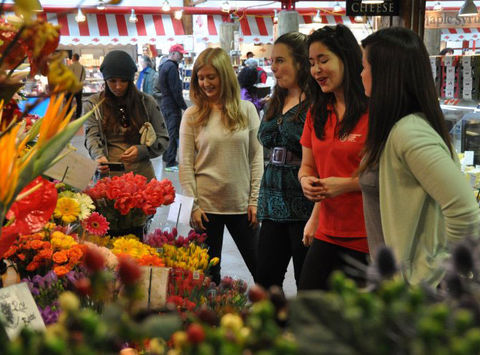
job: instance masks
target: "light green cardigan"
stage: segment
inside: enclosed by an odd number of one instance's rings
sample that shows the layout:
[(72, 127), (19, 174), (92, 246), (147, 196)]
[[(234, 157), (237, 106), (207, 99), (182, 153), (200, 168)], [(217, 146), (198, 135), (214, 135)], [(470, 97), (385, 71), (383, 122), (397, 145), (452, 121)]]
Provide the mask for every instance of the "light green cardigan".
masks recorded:
[(448, 255), (449, 242), (458, 241), (469, 235), (478, 236), (480, 217), (480, 211), (474, 197), (472, 189), (460, 169), (456, 155), (453, 160), (447, 146), (421, 114), (412, 114), (404, 117), (395, 124), (390, 133), (380, 160), (379, 178), (381, 222), (386, 245), (392, 248), (397, 261), (402, 267), (402, 275), (408, 283), (415, 284), (425, 281), (432, 285), (438, 284), (443, 275), (441, 263)]

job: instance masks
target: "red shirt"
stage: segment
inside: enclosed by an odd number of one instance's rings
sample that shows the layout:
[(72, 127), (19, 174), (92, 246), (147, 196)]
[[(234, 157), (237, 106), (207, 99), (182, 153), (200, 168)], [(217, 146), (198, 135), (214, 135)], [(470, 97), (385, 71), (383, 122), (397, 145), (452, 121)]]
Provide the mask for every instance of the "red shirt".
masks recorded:
[[(318, 176), (324, 178), (332, 176), (337, 177), (352, 177), (361, 162), (361, 153), (368, 133), (368, 113), (363, 114), (355, 127), (346, 138), (340, 139), (337, 134), (339, 123), (334, 110), (330, 107), (328, 111), (328, 118), (324, 128), (324, 140), (318, 139), (315, 134), (311, 112), (307, 113), (304, 129), (300, 142), (303, 146), (312, 149)], [(363, 211), (362, 195), (360, 191), (343, 194), (333, 198), (327, 198), (320, 203), (319, 222), (315, 237), (321, 240), (355, 250), (368, 253), (368, 249)]]

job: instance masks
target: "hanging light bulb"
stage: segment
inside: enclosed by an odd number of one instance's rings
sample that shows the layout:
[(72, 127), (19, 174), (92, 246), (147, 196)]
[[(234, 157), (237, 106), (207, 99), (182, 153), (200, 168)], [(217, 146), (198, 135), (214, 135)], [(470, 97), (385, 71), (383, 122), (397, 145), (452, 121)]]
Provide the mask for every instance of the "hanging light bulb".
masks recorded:
[(162, 11), (167, 12), (169, 12), (171, 9), (171, 7), (168, 0), (165, 0), (163, 3), (162, 7)]
[(231, 7), (228, 1), (228, 0), (224, 2), (223, 1), (221, 8), (222, 12), (228, 12), (226, 13), (230, 12)]
[(138, 19), (135, 13), (135, 10), (133, 9), (131, 9), (131, 14), (128, 21), (131, 23), (135, 23), (138, 22)]
[(443, 9), (442, 4), (441, 6), (440, 2), (438, 2), (434, 5), (433, 10), (436, 11), (442, 11)]
[(183, 10), (176, 10), (174, 13), (174, 18), (177, 20), (181, 20), (181, 19), (183, 15)]
[(383, 4), (384, 2), (384, 0), (362, 0), (361, 3), (364, 4)]
[(278, 23), (278, 18), (277, 11), (275, 8), (274, 13), (273, 21), (274, 25), (276, 23)]
[(358, 23), (364, 23), (364, 19), (363, 16), (355, 16), (354, 19), (355, 22)]
[(99, 0), (99, 2), (97, 6), (97, 9), (100, 10), (104, 10), (105, 8), (104, 0)]
[(80, 8), (78, 8), (77, 15), (75, 16), (75, 20), (77, 23), (84, 22), (86, 19), (85, 15), (82, 12)]
[(342, 8), (339, 2), (337, 2), (334, 7), (333, 10), (335, 12), (341, 12), (342, 10)]
[(315, 16), (314, 16), (312, 20), (313, 20), (313, 22), (317, 23), (321, 23), (322, 21), (320, 14), (320, 10), (317, 10), (317, 12)]

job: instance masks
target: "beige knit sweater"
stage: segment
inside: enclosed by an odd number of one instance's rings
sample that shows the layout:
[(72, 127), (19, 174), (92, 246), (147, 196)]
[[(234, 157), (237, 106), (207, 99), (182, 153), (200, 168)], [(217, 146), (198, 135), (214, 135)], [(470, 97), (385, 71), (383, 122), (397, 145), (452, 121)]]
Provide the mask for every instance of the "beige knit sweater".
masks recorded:
[(257, 138), (259, 123), (258, 115), (254, 105), (247, 101), (241, 101), (240, 109), (247, 115), (249, 121), (248, 128), (230, 133), (224, 126), (221, 120), (221, 111), (213, 109), (205, 127), (195, 127), (189, 124), (192, 120), (192, 108), (187, 109), (183, 116), (180, 128), (180, 151), (179, 174), (181, 184), (185, 195), (194, 197), (194, 210), (201, 207), (205, 213), (224, 214), (246, 214), (248, 205), (256, 206), (259, 192), (259, 188), (263, 172), (263, 155), (261, 146)]

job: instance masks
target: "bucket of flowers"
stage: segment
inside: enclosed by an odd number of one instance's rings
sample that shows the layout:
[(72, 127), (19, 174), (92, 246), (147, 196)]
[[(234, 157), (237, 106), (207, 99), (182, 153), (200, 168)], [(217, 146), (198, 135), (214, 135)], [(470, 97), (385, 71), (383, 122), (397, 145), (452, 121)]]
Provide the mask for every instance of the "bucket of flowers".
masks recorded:
[(109, 224), (111, 236), (121, 236), (130, 234), (134, 234), (141, 238), (143, 237), (143, 227), (147, 221), (147, 217), (155, 214), (157, 207), (171, 204), (175, 198), (175, 190), (170, 180), (166, 179), (160, 181), (153, 179), (149, 181), (142, 175), (136, 175), (130, 172), (121, 176), (116, 176), (112, 178), (108, 177), (99, 180), (95, 186), (86, 190), (86, 193), (92, 198), (99, 213), (107, 218)]

